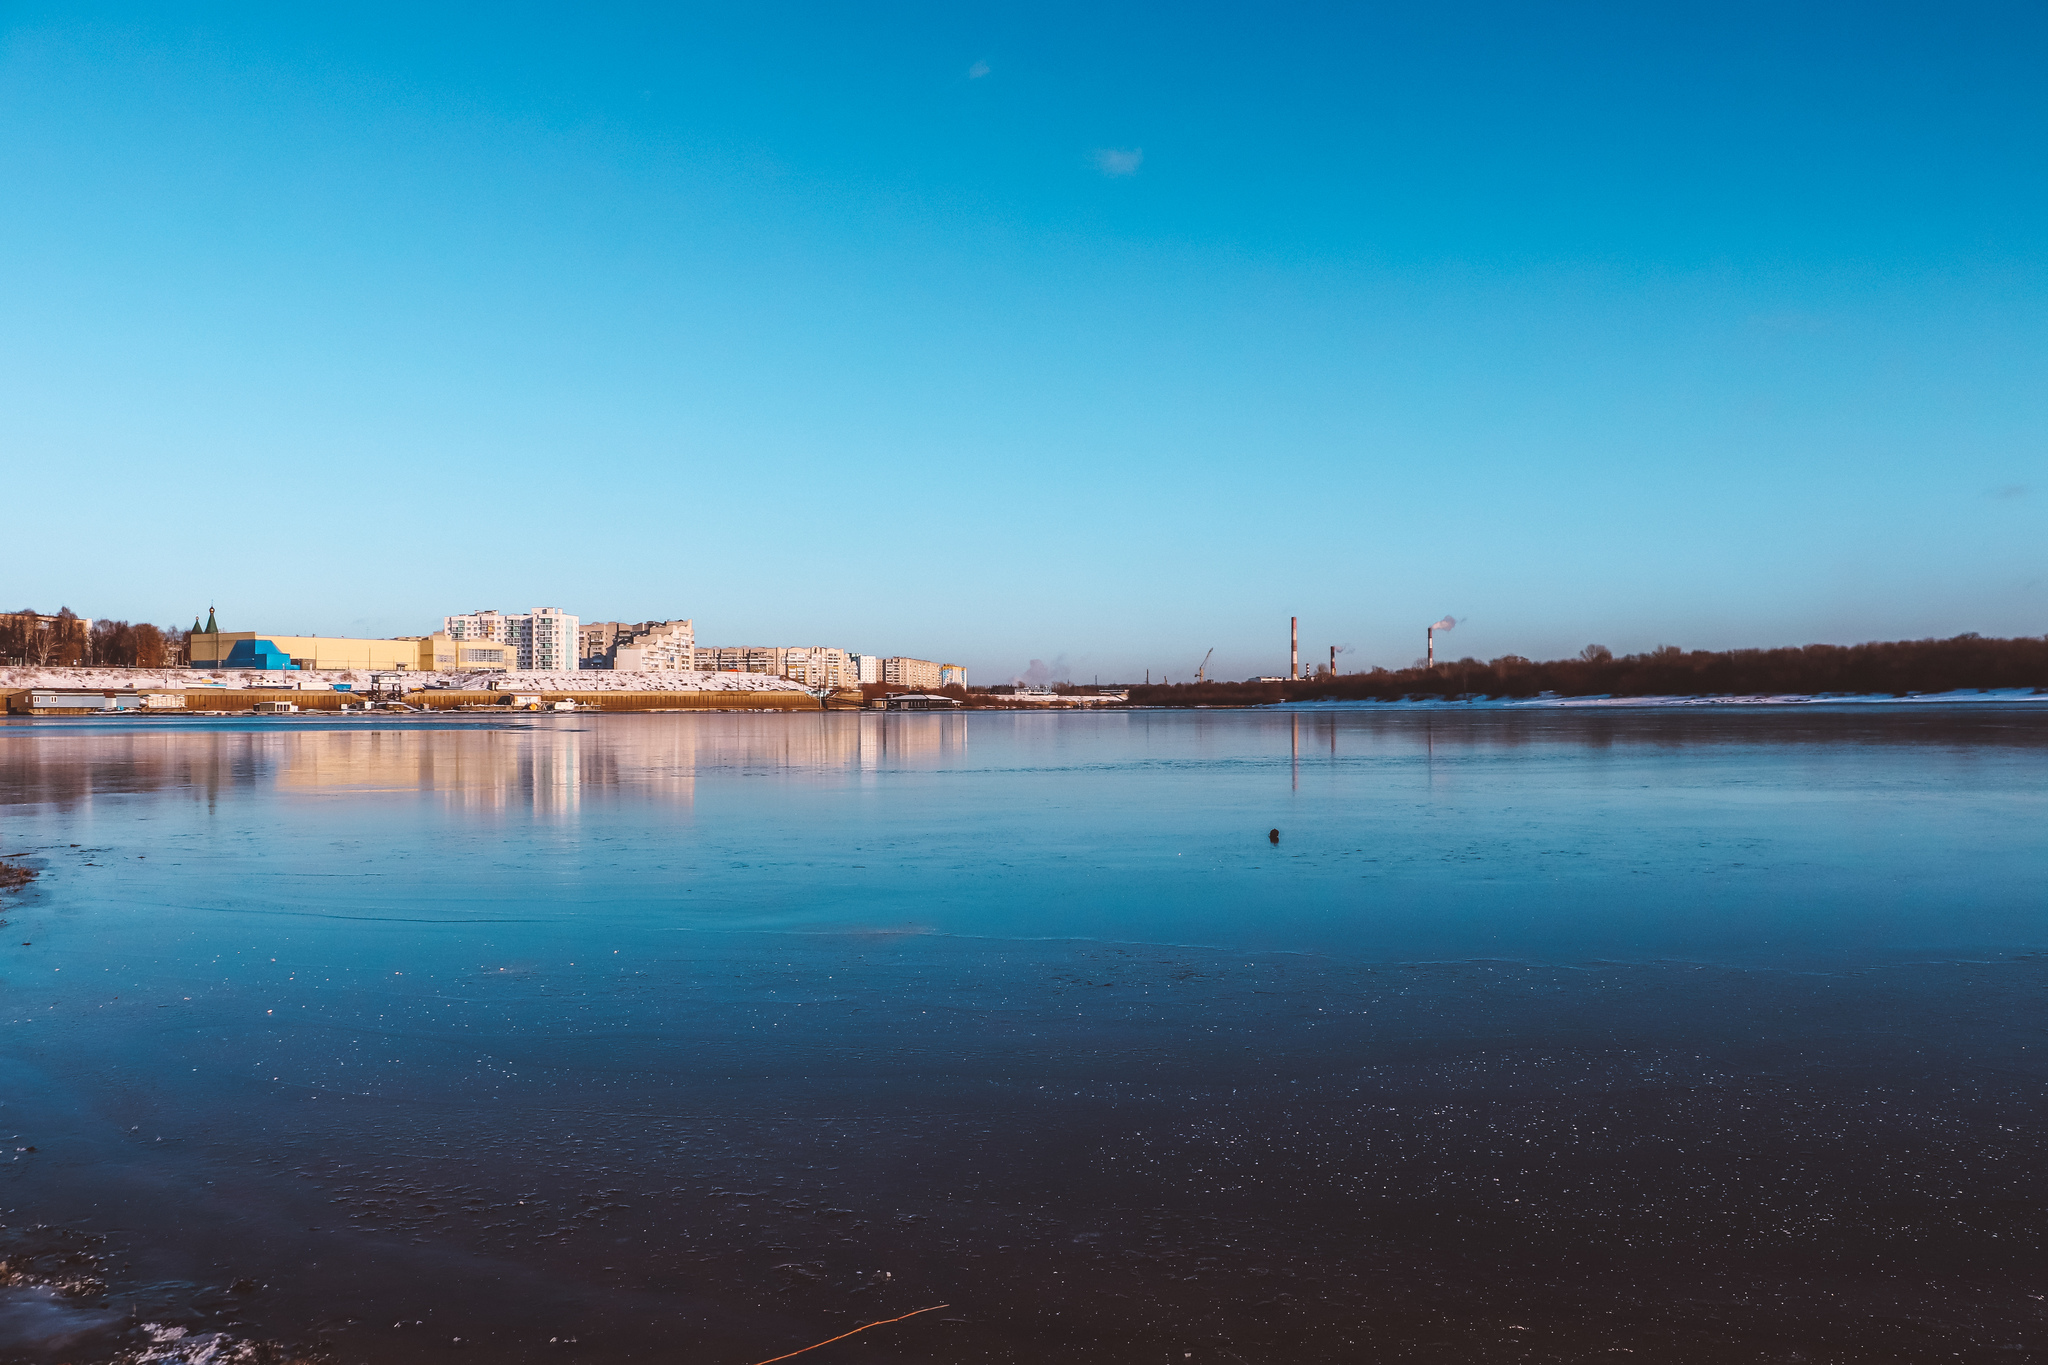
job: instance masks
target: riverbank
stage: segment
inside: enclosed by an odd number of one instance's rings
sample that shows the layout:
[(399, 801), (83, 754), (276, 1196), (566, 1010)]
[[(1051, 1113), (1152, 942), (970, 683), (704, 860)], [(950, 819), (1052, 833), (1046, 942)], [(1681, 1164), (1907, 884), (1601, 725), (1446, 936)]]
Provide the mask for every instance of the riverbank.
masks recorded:
[(1318, 699), (1260, 704), (1259, 710), (1328, 711), (1582, 709), (1845, 706), (1914, 705), (2048, 704), (2048, 690), (2029, 688), (1959, 689), (1948, 692), (1895, 694), (1744, 694), (1709, 696), (1578, 696), (1413, 698), (1375, 699)]
[(767, 692), (788, 691), (809, 694), (803, 684), (769, 674), (675, 670), (653, 671), (582, 670), (570, 672), (503, 671), (411, 672), (400, 674), (362, 669), (322, 670), (157, 669), (17, 666), (0, 668), (0, 691), (19, 690), (185, 691), (209, 687), (273, 691), (368, 690), (377, 678), (402, 677), (407, 691), (422, 690), (553, 692)]

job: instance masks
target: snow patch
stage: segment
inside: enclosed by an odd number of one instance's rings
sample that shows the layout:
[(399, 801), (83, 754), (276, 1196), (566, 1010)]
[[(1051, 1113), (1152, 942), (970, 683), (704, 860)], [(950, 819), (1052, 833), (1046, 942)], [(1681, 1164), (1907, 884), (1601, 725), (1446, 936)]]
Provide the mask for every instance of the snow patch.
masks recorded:
[(191, 1332), (186, 1327), (144, 1323), (140, 1329), (149, 1341), (141, 1347), (121, 1352), (115, 1359), (119, 1365), (261, 1365), (272, 1354), (254, 1342), (233, 1337), (221, 1332)]

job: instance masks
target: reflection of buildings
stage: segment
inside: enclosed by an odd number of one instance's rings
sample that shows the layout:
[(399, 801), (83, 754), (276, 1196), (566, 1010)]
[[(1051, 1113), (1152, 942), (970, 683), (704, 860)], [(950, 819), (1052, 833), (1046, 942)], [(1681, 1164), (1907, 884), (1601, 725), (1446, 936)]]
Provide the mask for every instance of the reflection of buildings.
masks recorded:
[(728, 712), (650, 715), (512, 725), (494, 721), (449, 728), (378, 726), (264, 730), (205, 728), (180, 723), (175, 729), (27, 732), (0, 746), (0, 785), (62, 808), (92, 801), (98, 794), (180, 790), (205, 803), (238, 792), (274, 792), (307, 799), (427, 796), (443, 807), (474, 812), (578, 814), (587, 801), (612, 799), (687, 806), (696, 799), (699, 776), (773, 770), (834, 780), (892, 769), (938, 768), (966, 759), (969, 716), (963, 714), (836, 712), (766, 715)]
[(501, 809), (529, 808), (538, 812), (567, 812), (577, 808), (585, 782), (580, 731), (548, 727), (517, 729), (480, 728), (459, 730), (409, 730), (320, 731), (246, 737), (283, 745), (276, 781), (278, 789), (303, 793), (365, 794), (410, 792), (435, 793), (450, 804), (470, 808)]
[(956, 714), (815, 713), (800, 715), (717, 714), (626, 716), (596, 727), (541, 724), (529, 728), (377, 729), (207, 736), (240, 752), (230, 760), (245, 780), (267, 760), (277, 763), (277, 789), (300, 794), (431, 793), (445, 804), (465, 809), (572, 813), (596, 795), (691, 803), (701, 774), (769, 769), (827, 775), (943, 765), (966, 756), (968, 716)]
[(968, 717), (957, 713), (862, 713), (857, 718), (861, 724), (860, 767), (867, 768), (902, 766), (937, 765), (939, 761), (966, 757)]
[(797, 715), (718, 713), (618, 717), (600, 725), (420, 730), (313, 731), (278, 735), (218, 735), (217, 739), (260, 742), (279, 761), (278, 788), (302, 792), (435, 792), (459, 806), (566, 811), (600, 791), (692, 800), (697, 775), (720, 770), (782, 769), (825, 773), (893, 767), (937, 766), (966, 756), (968, 718), (965, 714), (819, 712)]
[(857, 773), (885, 767), (938, 766), (966, 755), (968, 719), (965, 715), (821, 712), (802, 716), (756, 716), (737, 713), (708, 713), (686, 717), (648, 717), (646, 724), (607, 726), (585, 738), (604, 745), (616, 769), (616, 780), (622, 787), (653, 786), (665, 775), (772, 769), (818, 773)]

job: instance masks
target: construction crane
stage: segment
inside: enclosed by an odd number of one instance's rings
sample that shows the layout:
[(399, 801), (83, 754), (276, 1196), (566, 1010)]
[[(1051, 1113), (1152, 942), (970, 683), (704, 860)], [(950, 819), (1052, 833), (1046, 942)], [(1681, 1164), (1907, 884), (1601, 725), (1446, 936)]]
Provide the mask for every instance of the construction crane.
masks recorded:
[(1215, 650), (1212, 646), (1205, 655), (1203, 660), (1197, 671), (1197, 683), (1199, 684), (1205, 681), (1205, 675), (1206, 665)]

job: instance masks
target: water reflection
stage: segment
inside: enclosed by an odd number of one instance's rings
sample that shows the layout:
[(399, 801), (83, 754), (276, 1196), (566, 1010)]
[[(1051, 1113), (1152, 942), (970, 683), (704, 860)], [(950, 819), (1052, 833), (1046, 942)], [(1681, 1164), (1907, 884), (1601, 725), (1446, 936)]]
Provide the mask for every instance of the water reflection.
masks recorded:
[(817, 775), (942, 766), (963, 761), (968, 752), (969, 717), (943, 714), (797, 714), (789, 715), (632, 715), (513, 721), (279, 724), (181, 721), (157, 726), (90, 721), (0, 724), (0, 803), (34, 801), (64, 807), (108, 796), (182, 788), (204, 802), (239, 786), (266, 785), (293, 796), (349, 797), (428, 792), (450, 808), (571, 813), (590, 791), (617, 791), (688, 804), (700, 772), (763, 769)]
[[(573, 730), (485, 730), (438, 732), (387, 730), (361, 733), (314, 733), (259, 737), (276, 763), (275, 786), (286, 794), (342, 797), (384, 792), (432, 792), (451, 807), (480, 810), (523, 806), (540, 813), (573, 811), (588, 779), (603, 784), (616, 759), (603, 749), (586, 756), (581, 752), (581, 734)], [(586, 761), (597, 771), (584, 773)]]

